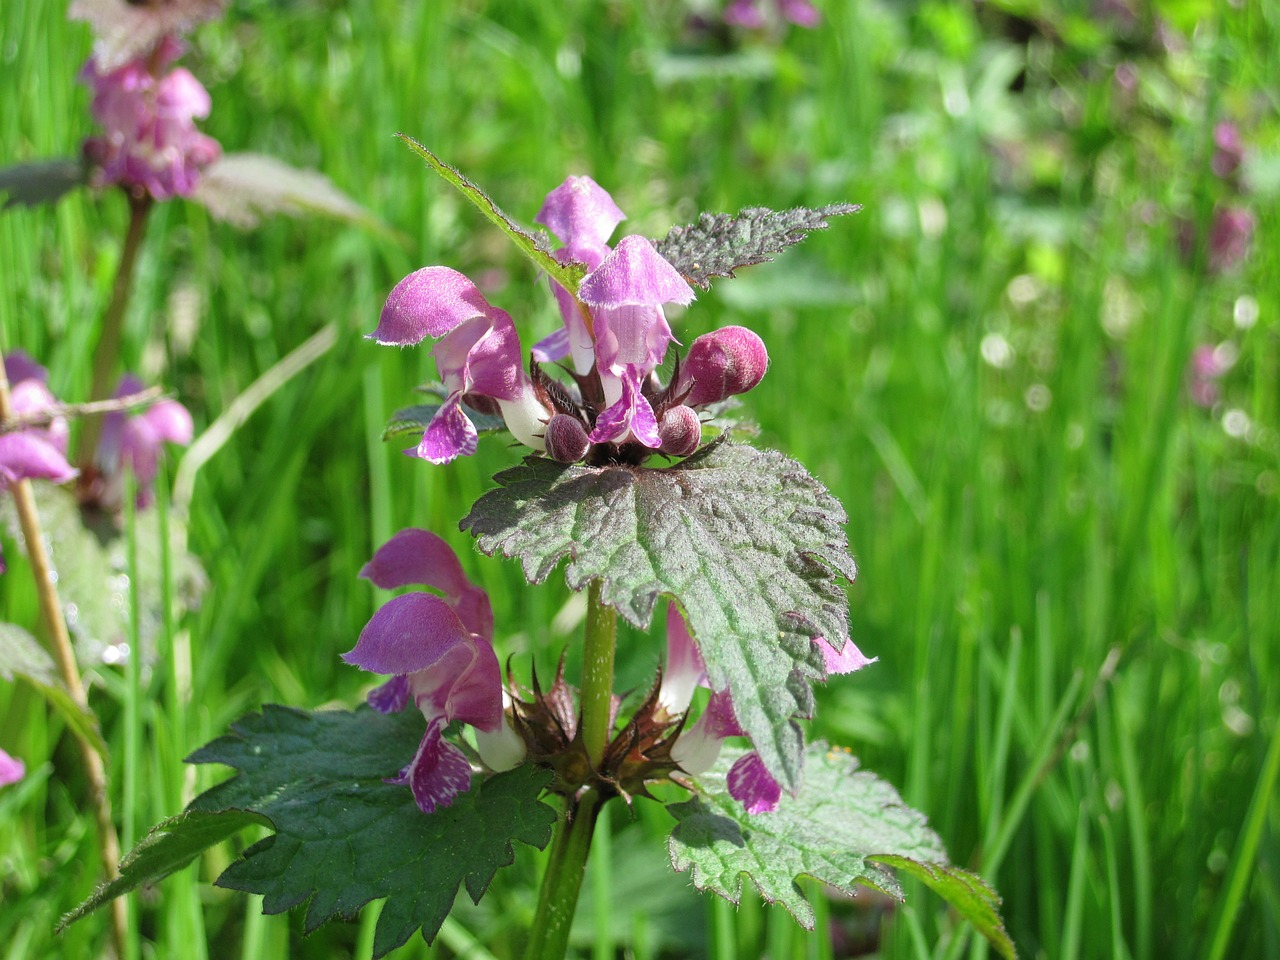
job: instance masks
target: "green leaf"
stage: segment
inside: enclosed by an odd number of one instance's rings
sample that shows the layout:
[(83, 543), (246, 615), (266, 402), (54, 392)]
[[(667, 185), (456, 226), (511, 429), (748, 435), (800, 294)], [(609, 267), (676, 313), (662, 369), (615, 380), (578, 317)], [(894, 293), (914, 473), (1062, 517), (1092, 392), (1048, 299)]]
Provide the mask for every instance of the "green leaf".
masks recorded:
[(1001, 954), (1010, 960), (1015, 960), (1016, 950), (1005, 928), (998, 911), (1001, 902), (995, 891), (978, 876), (960, 868), (936, 863), (927, 863), (896, 855), (877, 855), (874, 860), (916, 877), (945, 900), (976, 928)]
[(996, 910), (999, 898), (978, 878), (949, 864), (942, 843), (921, 814), (903, 803), (895, 788), (859, 766), (850, 754), (816, 743), (809, 746), (806, 784), (795, 797), (783, 795), (777, 812), (751, 815), (728, 792), (726, 774), (744, 751), (725, 749), (715, 767), (696, 781), (704, 795), (666, 808), (679, 820), (668, 842), (672, 865), (677, 872), (690, 871), (695, 887), (739, 903), (745, 876), (768, 902), (782, 904), (807, 930), (815, 927), (813, 910), (796, 879), (807, 875), (852, 896), (860, 883), (902, 900), (901, 886), (886, 866), (898, 867), (923, 880), (973, 922), (1003, 955), (1013, 960), (1014, 950)]
[(22, 164), (0, 169), (0, 196), (3, 200), (0, 209), (8, 209), (14, 206), (35, 206), (39, 204), (55, 202), (72, 189), (86, 183), (86, 167), (75, 160), (63, 159)]
[(189, 810), (207, 813), (237, 810), (267, 817), (276, 833), (254, 845), (215, 882), (220, 886), (264, 896), (264, 913), (278, 913), (308, 901), (304, 928), (309, 932), (336, 915), (351, 916), (372, 899), (387, 898), (375, 932), (374, 954), (378, 957), (404, 943), (418, 928), (430, 942), (449, 912), (461, 883), (477, 903), (498, 869), (514, 861), (514, 841), (541, 848), (548, 842), (557, 813), (537, 798), (552, 776), (542, 768), (529, 764), (478, 782), (448, 807), (424, 816), (407, 787), (383, 782), (412, 760), (423, 732), (423, 719), (414, 710), (388, 716), (370, 710), (305, 712), (270, 705), (234, 724), (232, 733), (211, 743), (188, 758), (195, 763), (219, 762), (237, 768), (239, 775), (195, 798)]
[[(420, 437), (442, 404), (431, 403), (412, 406), (398, 410), (394, 413), (383, 430), (382, 437), (384, 441), (407, 435), (415, 434)], [(466, 413), (481, 435), (508, 430), (502, 416), (477, 412), (464, 404)]]
[(67, 690), (50, 655), (28, 631), (14, 624), (0, 624), (0, 676), (11, 681), (16, 677), (21, 677), (32, 685), (64, 719), (76, 735), (88, 743), (104, 758), (108, 755), (98, 725), (97, 718), (88, 710), (78, 705)]
[(205, 850), (229, 838), (248, 826), (268, 823), (255, 814), (237, 811), (202, 812), (188, 811), (157, 824), (120, 863), (120, 877), (98, 887), (92, 895), (60, 920), (59, 931), (115, 898), (145, 884), (154, 884), (189, 864)]
[(738, 215), (702, 213), (694, 224), (672, 228), (664, 239), (653, 242), (656, 250), (692, 284), (708, 290), (714, 277), (734, 277), (734, 269), (770, 261), (773, 255), (805, 239), (808, 233), (828, 227), (827, 218), (859, 212), (861, 205), (841, 203), (814, 209), (800, 207), (784, 211), (774, 211), (767, 208), (745, 208)]
[(459, 171), (442, 160), (412, 137), (399, 132), (397, 136), (416, 153), (439, 175), (456, 189), (480, 210), (483, 215), (507, 235), (526, 257), (568, 291), (576, 292), (580, 281), (586, 272), (585, 265), (573, 262), (561, 263), (554, 258), (544, 235), (532, 233), (519, 225), (509, 216), (479, 187)]
[(717, 442), (670, 468), (567, 466), (539, 457), (496, 475), (500, 487), (483, 495), (460, 525), (474, 534), (482, 551), (520, 558), (527, 580), (541, 583), (566, 556), (568, 586), (579, 591), (592, 579), (603, 579), (602, 600), (639, 628), (648, 626), (659, 594), (671, 595), (680, 604), (703, 656), (713, 688), (731, 690), (738, 722), (748, 732), (770, 771), (791, 790), (800, 785), (804, 736), (794, 718), (812, 715), (812, 681), (824, 677), (823, 657), (810, 638), (822, 635), (837, 646), (848, 637), (847, 601), (835, 575), (852, 580), (856, 572), (841, 526), (846, 518), (838, 502), (797, 463), (775, 452)]

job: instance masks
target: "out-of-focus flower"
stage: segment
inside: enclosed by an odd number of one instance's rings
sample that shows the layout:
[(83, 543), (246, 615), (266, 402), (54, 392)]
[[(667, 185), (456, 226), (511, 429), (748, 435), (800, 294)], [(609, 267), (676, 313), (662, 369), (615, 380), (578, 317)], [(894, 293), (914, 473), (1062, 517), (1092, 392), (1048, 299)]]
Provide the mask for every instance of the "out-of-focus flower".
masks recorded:
[[(733, 0), (724, 8), (723, 19), (726, 23), (748, 29), (761, 29), (767, 25), (768, 17), (759, 0)], [(780, 20), (806, 28), (814, 28), (821, 20), (821, 15), (809, 0), (774, 0), (773, 6)]]
[[(131, 469), (137, 483), (136, 505), (141, 508), (148, 507), (154, 498), (153, 485), (158, 470), (159, 458), (164, 442), (187, 446), (193, 438), (193, 422), (190, 414), (183, 405), (174, 400), (162, 399), (136, 414), (113, 412), (105, 415), (96, 455), (96, 463), (108, 487), (107, 502), (119, 503), (119, 491), (125, 468)], [(118, 398), (141, 392), (144, 386), (139, 379), (127, 374), (121, 381), (114, 395)]]
[(0, 787), (20, 781), (25, 775), (25, 764), (20, 760), (12, 757), (2, 749), (0, 749)]
[(72, 0), (68, 12), (68, 19), (88, 22), (95, 36), (94, 56), (103, 71), (111, 71), (130, 60), (149, 54), (164, 37), (184, 34), (200, 23), (217, 18), (223, 14), (229, 0)]
[(1189, 390), (1193, 403), (1203, 408), (1211, 408), (1221, 400), (1220, 380), (1233, 364), (1235, 357), (1235, 345), (1228, 342), (1221, 345), (1202, 344), (1196, 347), (1193, 352), (1188, 372)]
[(506, 720), (500, 668), (492, 646), (493, 618), (487, 594), (466, 579), (455, 553), (441, 538), (425, 530), (406, 529), (382, 546), (359, 574), (384, 590), (416, 583), (442, 591), (443, 597), (419, 591), (398, 596), (380, 608), (363, 630), (356, 645), (343, 659), (370, 672), (393, 675), (392, 679), (369, 694), (369, 704), (382, 713), (398, 711), (412, 701), (427, 719), (427, 730), (411, 762), (387, 782), (409, 785), (418, 807), (426, 814), (447, 806), (470, 786), (471, 766), (464, 752), (443, 738), (444, 729), (455, 720), (475, 726), (479, 756), (493, 770), (511, 769), (524, 759), (525, 745)]
[(1257, 219), (1249, 209), (1237, 206), (1226, 206), (1215, 210), (1210, 235), (1209, 266), (1213, 272), (1224, 272), (1233, 268), (1245, 259), (1250, 249)]
[(1223, 121), (1215, 125), (1213, 135), (1215, 149), (1211, 159), (1211, 169), (1216, 176), (1225, 180), (1233, 176), (1239, 168), (1244, 159), (1244, 144), (1238, 129), (1234, 123)]
[[(7, 489), (11, 484), (24, 479), (46, 479), (56, 483), (66, 482), (76, 476), (77, 472), (66, 459), (68, 428), (63, 417), (54, 417), (45, 422), (0, 433), (0, 489)], [(24, 354), (16, 351), (5, 358), (5, 375), (10, 384), (10, 406), (14, 419), (29, 420), (35, 418), (56, 406), (57, 401), (45, 385), (46, 371)], [(5, 570), (4, 556), (0, 553), (0, 574)]]
[(191, 195), (198, 184), (201, 171), (222, 154), (218, 142), (196, 130), (195, 119), (207, 117), (212, 103), (206, 90), (191, 73), (181, 67), (161, 73), (183, 50), (180, 42), (166, 35), (153, 53), (137, 57), (107, 71), (93, 57), (80, 75), (93, 91), (91, 111), (105, 134), (86, 139), (83, 152), (96, 169), (101, 184), (118, 184), (156, 199)]
[(538, 451), (544, 450), (544, 425), (552, 413), (541, 403), (524, 368), (519, 338), (509, 314), (491, 305), (467, 277), (443, 265), (422, 268), (398, 283), (386, 301), (377, 327), (370, 338), (383, 345), (414, 345), (429, 337), (440, 339), (433, 350), (439, 373), (449, 394), (430, 422), (416, 451), (408, 451), (433, 463), (446, 463), (461, 455), (472, 455), (477, 448), (478, 432), (461, 405), (468, 395), (495, 401), (507, 426), (518, 441)]

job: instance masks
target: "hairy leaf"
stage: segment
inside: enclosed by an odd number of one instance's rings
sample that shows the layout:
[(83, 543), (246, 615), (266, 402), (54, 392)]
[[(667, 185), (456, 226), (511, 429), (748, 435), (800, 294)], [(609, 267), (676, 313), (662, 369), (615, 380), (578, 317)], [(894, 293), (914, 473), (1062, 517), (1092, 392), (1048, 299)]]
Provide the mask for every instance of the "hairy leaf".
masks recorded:
[(401, 133), (396, 136), (404, 142), (440, 176), (479, 209), (484, 216), (504, 233), (526, 257), (568, 291), (576, 291), (585, 271), (584, 265), (572, 262), (562, 263), (555, 259), (544, 235), (526, 230), (510, 217), (477, 185), (455, 168), (446, 163), (420, 143), (408, 135)]
[(824, 676), (822, 655), (809, 638), (823, 636), (839, 648), (848, 638), (847, 602), (835, 575), (852, 579), (856, 572), (841, 528), (846, 517), (837, 501), (797, 463), (775, 452), (717, 442), (670, 468), (565, 466), (539, 457), (497, 475), (498, 488), (483, 495), (460, 525), (474, 534), (482, 551), (520, 558), (527, 580), (540, 583), (567, 556), (566, 578), (571, 589), (580, 590), (592, 579), (603, 579), (602, 599), (638, 627), (648, 626), (659, 594), (671, 595), (681, 606), (705, 661), (712, 686), (732, 691), (736, 715), (773, 774), (792, 791), (800, 785), (804, 738), (795, 719), (812, 713), (811, 682)]
[(461, 883), (478, 903), (498, 869), (513, 862), (515, 841), (542, 848), (548, 842), (556, 812), (537, 798), (552, 774), (531, 764), (477, 782), (449, 806), (426, 816), (417, 807), (408, 788), (383, 782), (411, 760), (423, 732), (423, 719), (414, 710), (387, 716), (367, 709), (305, 713), (276, 705), (236, 722), (232, 733), (211, 743), (188, 758), (195, 763), (219, 762), (237, 768), (239, 775), (197, 797), (189, 809), (194, 812), (243, 811), (267, 817), (276, 833), (251, 847), (215, 881), (220, 886), (263, 895), (265, 913), (278, 913), (308, 901), (304, 928), (309, 932), (336, 915), (351, 916), (372, 899), (387, 898), (375, 932), (374, 954), (378, 957), (404, 943), (418, 928), (430, 942), (450, 910)]
[(192, 198), (206, 207), (214, 217), (242, 228), (252, 228), (265, 216), (280, 214), (295, 216), (318, 214), (373, 226), (383, 226), (372, 214), (341, 191), (324, 175), (316, 171), (295, 168), (271, 156), (245, 153), (225, 154), (203, 172)]
[[(420, 437), (442, 404), (430, 403), (403, 408), (394, 413), (384, 428), (382, 435), (384, 441), (413, 434)], [(481, 435), (503, 431), (507, 429), (505, 422), (501, 416), (477, 412), (464, 404), (465, 411), (476, 427), (477, 431)]]
[(899, 867), (924, 880), (976, 926), (1010, 960), (1015, 953), (997, 912), (998, 898), (979, 878), (949, 864), (944, 848), (923, 815), (904, 804), (894, 787), (858, 767), (858, 761), (846, 752), (818, 743), (809, 746), (806, 782), (796, 797), (784, 797), (775, 813), (750, 815), (728, 793), (726, 774), (743, 751), (726, 749), (713, 769), (696, 780), (704, 795), (667, 807), (678, 821), (669, 842), (672, 865), (678, 872), (690, 871), (694, 886), (739, 903), (745, 876), (768, 902), (781, 904), (807, 929), (815, 927), (812, 908), (796, 880), (806, 875), (852, 896), (860, 883), (902, 900), (901, 884), (886, 866)]
[(654, 242), (657, 251), (692, 284), (708, 290), (714, 277), (734, 277), (734, 269), (766, 262), (787, 247), (802, 242), (810, 232), (826, 228), (828, 218), (860, 211), (861, 205), (841, 203), (814, 209), (800, 207), (784, 211), (774, 211), (767, 208), (744, 208), (738, 215), (702, 213), (694, 224), (673, 227), (664, 239)]
[(0, 209), (7, 209), (14, 206), (35, 206), (39, 204), (55, 202), (75, 187), (82, 185), (86, 182), (86, 170), (83, 164), (75, 160), (64, 159), (21, 164), (0, 169)]
[(254, 814), (238, 811), (198, 812), (188, 811), (157, 824), (119, 864), (120, 876), (98, 887), (92, 895), (72, 911), (61, 918), (59, 930), (80, 919), (111, 900), (145, 884), (154, 884), (189, 864), (204, 851), (254, 824), (270, 824), (265, 819)]
[(58, 673), (51, 656), (28, 631), (14, 624), (0, 623), (0, 676), (11, 681), (16, 677), (24, 678), (43, 695), (77, 735), (105, 757), (107, 750), (100, 733), (96, 717), (88, 710), (81, 707), (73, 700)]

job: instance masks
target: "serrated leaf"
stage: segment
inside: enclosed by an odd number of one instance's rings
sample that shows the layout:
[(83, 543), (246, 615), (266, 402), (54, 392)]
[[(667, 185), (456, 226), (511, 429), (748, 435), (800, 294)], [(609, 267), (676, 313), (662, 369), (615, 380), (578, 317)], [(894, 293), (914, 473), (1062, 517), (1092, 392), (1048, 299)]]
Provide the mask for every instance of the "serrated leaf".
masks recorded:
[(372, 899), (386, 898), (375, 933), (374, 954), (378, 957), (404, 943), (418, 928), (430, 942), (448, 913), (461, 883), (477, 903), (498, 869), (514, 861), (514, 841), (541, 848), (548, 842), (557, 813), (537, 798), (552, 774), (531, 764), (477, 782), (449, 806), (426, 816), (418, 809), (407, 786), (384, 783), (413, 757), (423, 731), (422, 716), (412, 711), (387, 716), (368, 709), (308, 713), (272, 705), (233, 724), (232, 733), (207, 745), (189, 758), (194, 763), (220, 762), (238, 769), (239, 775), (197, 797), (189, 809), (198, 812), (241, 810), (267, 817), (276, 833), (253, 846), (215, 881), (218, 885), (264, 896), (264, 913), (277, 913), (308, 901), (304, 928), (309, 932), (336, 915), (351, 916)]
[(485, 217), (507, 235), (522, 253), (556, 282), (569, 291), (576, 291), (585, 272), (585, 266), (574, 262), (561, 263), (554, 258), (545, 236), (528, 231), (513, 220), (477, 185), (455, 168), (446, 163), (412, 137), (398, 132), (397, 137), (405, 143), (439, 175), (478, 208)]
[(696, 780), (704, 795), (666, 808), (679, 820), (668, 842), (672, 865), (677, 872), (690, 871), (694, 885), (738, 904), (746, 877), (766, 901), (783, 905), (806, 929), (814, 929), (814, 911), (796, 880), (807, 875), (852, 896), (860, 883), (902, 900), (901, 886), (886, 866), (902, 867), (922, 879), (970, 919), (1006, 957), (1013, 958), (1013, 949), (997, 913), (998, 898), (976, 877), (949, 865), (941, 840), (928, 826), (924, 815), (906, 806), (893, 786), (859, 767), (858, 760), (847, 753), (816, 742), (807, 749), (807, 780), (796, 797), (783, 796), (777, 812), (751, 815), (728, 793), (726, 774), (744, 751), (725, 749), (713, 769)]
[[(411, 434), (422, 435), (441, 404), (422, 404), (396, 410), (383, 430), (382, 437), (384, 441)], [(477, 412), (464, 404), (467, 415), (481, 435), (508, 430), (502, 416)]]
[(86, 169), (83, 163), (66, 159), (20, 164), (0, 169), (0, 196), (3, 200), (0, 210), (16, 206), (35, 206), (39, 204), (55, 202), (75, 187), (83, 185), (86, 181)]
[(708, 290), (714, 277), (734, 277), (734, 269), (770, 261), (773, 255), (805, 239), (810, 232), (826, 228), (830, 217), (854, 213), (861, 209), (860, 205), (840, 203), (813, 209), (800, 207), (784, 211), (775, 211), (762, 207), (745, 208), (736, 215), (702, 213), (694, 224), (673, 227), (664, 239), (654, 242), (655, 248), (689, 283)]
[(914, 876), (947, 901), (957, 912), (971, 923), (1007, 960), (1016, 960), (1016, 950), (999, 914), (1000, 899), (994, 890), (976, 875), (960, 868), (943, 864), (927, 863), (896, 855), (877, 855), (874, 860)]
[(318, 171), (295, 168), (271, 156), (246, 153), (224, 154), (204, 171), (191, 198), (205, 206), (214, 217), (242, 228), (254, 227), (266, 216), (277, 214), (296, 216), (318, 214), (376, 227), (384, 227), (372, 214), (341, 191), (326, 177)]
[(482, 551), (520, 558), (527, 580), (540, 583), (567, 556), (566, 581), (576, 591), (595, 578), (603, 579), (602, 599), (637, 627), (647, 627), (660, 593), (678, 600), (702, 653), (713, 688), (732, 691), (735, 713), (772, 773), (791, 791), (799, 787), (804, 737), (794, 718), (812, 715), (812, 682), (824, 676), (822, 655), (810, 637), (823, 636), (837, 645), (848, 637), (847, 602), (835, 575), (852, 579), (856, 572), (841, 528), (846, 518), (838, 502), (797, 463), (775, 452), (718, 442), (670, 468), (567, 466), (539, 457), (497, 475), (498, 488), (482, 496), (460, 526), (473, 532)]
[(0, 676), (11, 681), (18, 676), (30, 683), (64, 719), (75, 734), (88, 743), (105, 758), (107, 753), (95, 715), (77, 704), (67, 690), (50, 655), (28, 631), (14, 624), (0, 624)]
[(188, 811), (157, 824), (119, 864), (119, 877), (99, 886), (91, 896), (60, 920), (59, 931), (115, 898), (146, 884), (154, 884), (189, 864), (205, 850), (229, 838), (248, 826), (268, 823), (264, 819), (251, 813), (236, 811), (202, 812)]

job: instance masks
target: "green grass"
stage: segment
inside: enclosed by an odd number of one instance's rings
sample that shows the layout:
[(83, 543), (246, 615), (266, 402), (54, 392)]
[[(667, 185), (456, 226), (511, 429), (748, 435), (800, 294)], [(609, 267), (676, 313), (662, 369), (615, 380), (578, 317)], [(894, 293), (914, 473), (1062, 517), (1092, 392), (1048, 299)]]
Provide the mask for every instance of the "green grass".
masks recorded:
[[(473, 459), (436, 469), (371, 436), (433, 371), (426, 350), (391, 351), (363, 341), (390, 286), (415, 266), (441, 262), (475, 275), (531, 342), (555, 326), (554, 308), (521, 257), (391, 135), (403, 130), (469, 175), (525, 223), (566, 173), (591, 173), (631, 216), (626, 229), (655, 235), (701, 211), (856, 200), (867, 207), (784, 257), (704, 295), (675, 325), (681, 340), (733, 321), (764, 335), (774, 363), (748, 403), (769, 443), (799, 458), (844, 501), (862, 576), (850, 591), (855, 640), (881, 663), (824, 689), (812, 733), (848, 745), (930, 816), (957, 861), (980, 870), (1003, 893), (1006, 922), (1024, 957), (1257, 958), (1280, 954), (1280, 791), (1276, 790), (1280, 599), (1280, 216), (1266, 180), (1279, 161), (1280, 22), (1264, 3), (1162, 6), (1192, 39), (1174, 53), (1057, 5), (1017, 4), (1055, 28), (1017, 46), (1004, 16), (951, 5), (827, 4), (823, 28), (748, 43), (713, 69), (675, 3), (247, 3), (197, 32), (187, 61), (215, 98), (207, 128), (229, 151), (254, 150), (318, 168), (394, 228), (389, 236), (319, 221), (276, 221), (242, 234), (177, 201), (155, 211), (128, 320), (126, 362), (174, 388), (205, 427), (250, 383), (326, 323), (338, 328), (337, 346), (269, 399), (197, 475), (188, 538), (209, 579), (199, 608), (160, 623), (155, 664), (136, 672), (97, 666), (93, 696), (110, 747), (116, 818), (133, 837), (220, 774), (177, 762), (245, 711), (274, 700), (306, 707), (358, 701), (366, 680), (342, 663), (376, 599), (355, 574), (377, 544), (403, 525), (425, 525), (450, 538), (494, 599), (501, 652), (548, 667), (577, 632), (551, 626), (569, 598), (561, 583), (526, 590), (515, 566), (476, 555), (455, 524), (514, 452), (492, 441)], [(108, 940), (105, 913), (53, 937), (55, 919), (90, 892), (100, 872), (74, 744), (29, 687), (0, 684), (0, 746), (28, 762), (28, 779), (0, 793), (0, 957), (98, 956)], [(664, 867), (665, 812), (640, 802), (632, 819), (616, 809), (598, 854), (621, 872), (588, 876), (574, 941), (582, 956), (828, 957), (834, 946), (767, 907), (703, 902)], [(81, 399), (127, 213), (122, 197), (81, 195), (49, 209), (0, 214), (2, 341), (42, 358), (59, 397)], [(373, 913), (302, 939), (297, 917), (262, 917), (257, 903), (207, 884), (236, 852), (225, 848), (132, 902), (141, 956), (368, 957)], [(73, 82), (89, 40), (55, 5), (18, 0), (0, 5), (0, 164), (75, 153), (88, 128), (86, 90)], [(1210, 128), (1219, 117), (1236, 118), (1254, 152), (1257, 232), (1247, 264), (1221, 277), (1178, 258), (1175, 216), (1200, 217), (1230, 190), (1207, 172)], [(413, 940), (394, 957), (511, 956), (534, 909), (537, 856), (524, 854), (480, 906), (461, 905), (434, 948)], [(879, 928), (885, 957), (982, 955), (922, 888), (904, 908), (831, 902), (822, 910), (855, 940)], [(1240, 349), (1215, 411), (1190, 404), (1184, 374), (1193, 344), (1227, 340)], [(2, 619), (36, 623), (28, 572), (7, 532)], [(623, 678), (639, 683), (659, 657), (657, 641), (627, 634), (620, 653)], [(1136, 107), (1111, 78), (1120, 59), (1135, 61), (1142, 79)], [(1236, 326), (1242, 296), (1257, 302), (1257, 324)], [(1226, 410), (1248, 418), (1243, 437), (1223, 429)], [(177, 293), (199, 306), (181, 330)]]

